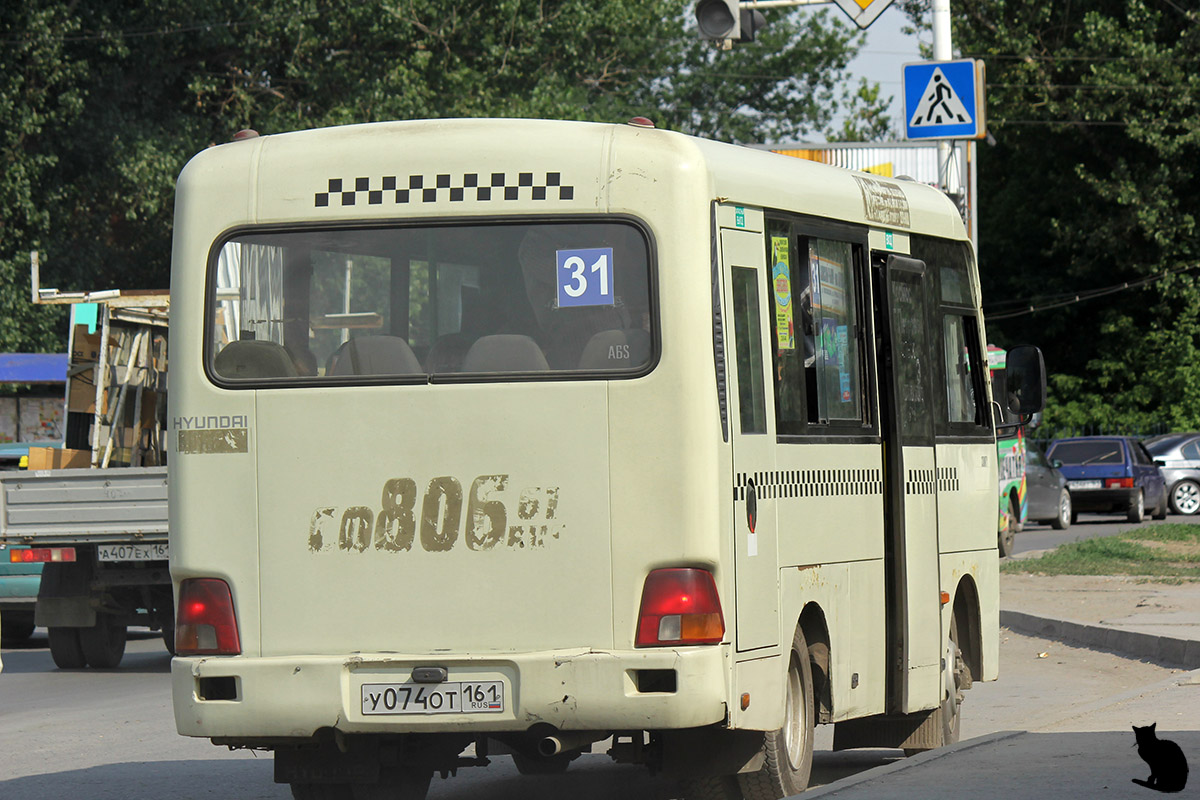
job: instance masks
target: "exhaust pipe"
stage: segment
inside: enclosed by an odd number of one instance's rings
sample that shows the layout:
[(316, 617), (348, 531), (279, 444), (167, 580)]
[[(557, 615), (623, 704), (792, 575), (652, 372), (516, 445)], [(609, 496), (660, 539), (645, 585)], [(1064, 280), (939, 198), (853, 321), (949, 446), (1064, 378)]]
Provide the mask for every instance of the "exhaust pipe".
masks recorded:
[(554, 735), (545, 736), (537, 741), (537, 751), (540, 756), (548, 758), (558, 755), (566, 751), (577, 749), (598, 741), (608, 738), (609, 734), (605, 732), (559, 732)]

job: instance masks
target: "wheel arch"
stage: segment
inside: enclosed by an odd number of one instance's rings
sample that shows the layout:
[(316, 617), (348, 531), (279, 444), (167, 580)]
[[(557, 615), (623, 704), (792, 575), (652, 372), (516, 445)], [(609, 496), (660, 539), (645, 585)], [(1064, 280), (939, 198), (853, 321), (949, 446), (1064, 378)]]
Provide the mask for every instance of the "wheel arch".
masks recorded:
[(797, 626), (803, 634), (807, 644), (812, 671), (814, 702), (818, 722), (825, 723), (831, 721), (833, 713), (831, 668), (832, 664), (829, 630), (824, 611), (816, 601), (811, 601), (803, 607)]
[(973, 680), (983, 680), (981, 613), (978, 589), (974, 580), (970, 575), (966, 575), (959, 582), (955, 590), (950, 622), (951, 630), (957, 630), (957, 643), (969, 670)]

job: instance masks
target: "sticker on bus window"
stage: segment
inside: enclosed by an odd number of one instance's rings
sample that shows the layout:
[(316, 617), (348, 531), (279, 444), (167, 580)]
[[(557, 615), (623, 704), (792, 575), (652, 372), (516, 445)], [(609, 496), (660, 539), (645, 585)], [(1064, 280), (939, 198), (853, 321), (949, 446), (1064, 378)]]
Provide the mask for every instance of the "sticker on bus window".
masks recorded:
[(557, 267), (557, 307), (602, 306), (614, 305), (613, 272), (613, 248), (589, 248), (556, 251)]
[(775, 303), (775, 313), (777, 348), (781, 351), (795, 349), (794, 321), (789, 262), (788, 237), (771, 237), (772, 257), (772, 287)]

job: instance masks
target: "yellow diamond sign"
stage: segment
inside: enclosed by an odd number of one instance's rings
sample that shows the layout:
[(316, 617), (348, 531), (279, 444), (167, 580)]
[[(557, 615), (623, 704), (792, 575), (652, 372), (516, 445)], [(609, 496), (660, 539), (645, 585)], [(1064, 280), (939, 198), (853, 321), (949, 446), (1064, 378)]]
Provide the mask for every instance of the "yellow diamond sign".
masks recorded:
[(834, 0), (837, 4), (855, 23), (859, 27), (865, 29), (891, 4), (892, 0)]

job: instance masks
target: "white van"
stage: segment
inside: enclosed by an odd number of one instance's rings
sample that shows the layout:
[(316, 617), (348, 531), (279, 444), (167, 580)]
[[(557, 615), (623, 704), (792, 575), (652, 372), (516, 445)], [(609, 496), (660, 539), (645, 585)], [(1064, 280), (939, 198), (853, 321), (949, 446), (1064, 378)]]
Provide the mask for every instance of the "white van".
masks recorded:
[(996, 448), (974, 258), (956, 208), (936, 189), (657, 130), (640, 120), (623, 125), (524, 120), (440, 120), (373, 124), (246, 138), (199, 153), (179, 177), (173, 253), (170, 496), (171, 568), (179, 603), (173, 697), (179, 733), (276, 753), (276, 778), (300, 798), (424, 797), (431, 776), (511, 753), (523, 772), (558, 772), (595, 743), (612, 738), (611, 755), (678, 775), (691, 796), (789, 795), (808, 785), (814, 724), (835, 723), (835, 747), (886, 745), (921, 751), (955, 739), (962, 689), (997, 676)]

